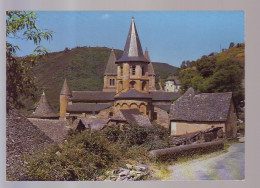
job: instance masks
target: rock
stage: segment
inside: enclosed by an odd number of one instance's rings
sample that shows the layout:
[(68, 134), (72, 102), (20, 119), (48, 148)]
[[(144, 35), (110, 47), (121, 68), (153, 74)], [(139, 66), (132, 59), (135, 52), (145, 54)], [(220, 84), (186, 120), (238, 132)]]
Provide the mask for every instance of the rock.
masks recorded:
[(127, 181), (127, 177), (125, 176), (121, 176), (123, 177), (119, 177), (115, 180), (118, 181)]
[(141, 171), (146, 171), (148, 169), (147, 165), (141, 164), (137, 164), (135, 167), (136, 170)]
[(116, 181), (117, 180), (117, 176), (113, 175), (111, 176), (110, 177), (111, 182), (112, 181)]
[(132, 178), (133, 177), (137, 174), (136, 171), (130, 171), (129, 174)]
[(144, 175), (140, 174), (138, 174), (132, 179), (135, 180), (141, 180), (142, 179)]
[(55, 154), (58, 156), (62, 155), (61, 154), (58, 150)]
[(134, 169), (133, 168), (133, 165), (127, 164), (126, 163), (126, 167), (130, 170)]
[(120, 178), (121, 176), (125, 176), (129, 175), (130, 170), (126, 169), (128, 170), (125, 170), (119, 173)]

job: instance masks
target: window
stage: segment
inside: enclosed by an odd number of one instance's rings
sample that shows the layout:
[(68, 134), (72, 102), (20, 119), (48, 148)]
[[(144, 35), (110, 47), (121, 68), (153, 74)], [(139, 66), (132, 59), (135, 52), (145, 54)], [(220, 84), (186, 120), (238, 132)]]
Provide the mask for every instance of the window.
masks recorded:
[(142, 68), (142, 76), (146, 75), (145, 74), (145, 71), (143, 66)]
[(123, 75), (123, 66), (120, 66), (120, 73), (122, 77)]
[(110, 79), (110, 85), (113, 86), (115, 85), (115, 79)]
[(109, 112), (109, 117), (112, 117), (113, 116), (113, 112)]
[(132, 75), (135, 75), (136, 70), (136, 66), (132, 66)]
[(157, 120), (158, 116), (157, 118), (157, 112), (154, 112), (154, 120)]

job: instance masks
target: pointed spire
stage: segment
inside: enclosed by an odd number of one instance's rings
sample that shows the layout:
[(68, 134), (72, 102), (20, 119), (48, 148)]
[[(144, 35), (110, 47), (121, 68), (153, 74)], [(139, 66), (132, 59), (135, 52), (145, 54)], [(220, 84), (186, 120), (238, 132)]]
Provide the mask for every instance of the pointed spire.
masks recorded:
[(116, 58), (114, 51), (114, 49), (112, 48), (107, 64), (104, 74), (105, 75), (117, 75), (117, 65), (115, 63), (117, 59)]
[(51, 107), (48, 102), (44, 91), (43, 91), (42, 95), (34, 111), (31, 116), (31, 117), (40, 118), (48, 118), (57, 117), (57, 115), (56, 115)]
[(148, 65), (148, 75), (155, 75), (154, 69), (151, 61), (150, 58), (147, 48), (146, 46), (145, 54), (146, 55), (144, 55), (146, 59), (150, 62)]
[(60, 95), (64, 95), (71, 96), (72, 94), (70, 89), (67, 83), (66, 77), (64, 81), (64, 82)]
[(122, 56), (117, 62), (137, 61), (148, 62), (150, 62), (144, 57), (140, 41), (136, 28), (133, 16), (132, 19), (129, 31), (126, 42), (123, 54)]

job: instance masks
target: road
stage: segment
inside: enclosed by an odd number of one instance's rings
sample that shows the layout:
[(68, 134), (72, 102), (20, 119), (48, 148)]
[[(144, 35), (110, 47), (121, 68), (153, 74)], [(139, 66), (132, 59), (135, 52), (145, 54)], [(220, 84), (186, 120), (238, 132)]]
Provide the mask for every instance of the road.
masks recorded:
[(181, 163), (178, 163), (174, 165), (169, 166), (169, 168), (172, 172), (170, 176), (169, 180), (243, 180), (245, 176), (245, 143), (234, 143), (229, 147), (228, 152), (218, 155), (214, 153), (201, 157), (203, 158), (196, 159)]

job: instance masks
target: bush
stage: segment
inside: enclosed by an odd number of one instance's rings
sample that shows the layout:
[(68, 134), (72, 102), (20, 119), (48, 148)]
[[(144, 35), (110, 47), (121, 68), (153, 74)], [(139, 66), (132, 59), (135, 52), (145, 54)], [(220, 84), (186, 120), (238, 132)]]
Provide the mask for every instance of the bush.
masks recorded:
[(27, 168), (28, 176), (28, 180), (49, 180), (47, 181), (60, 180), (58, 181), (67, 180), (73, 181), (78, 180), (95, 180), (95, 178), (103, 174), (109, 168), (114, 164), (112, 163), (119, 159), (117, 150), (110, 143), (107, 139), (103, 138), (101, 134), (97, 133), (91, 135), (89, 131), (83, 131), (83, 132), (72, 136), (67, 140), (69, 141), (65, 143), (59, 148), (53, 148), (49, 151), (36, 156), (32, 156), (29, 160), (28, 169)]

